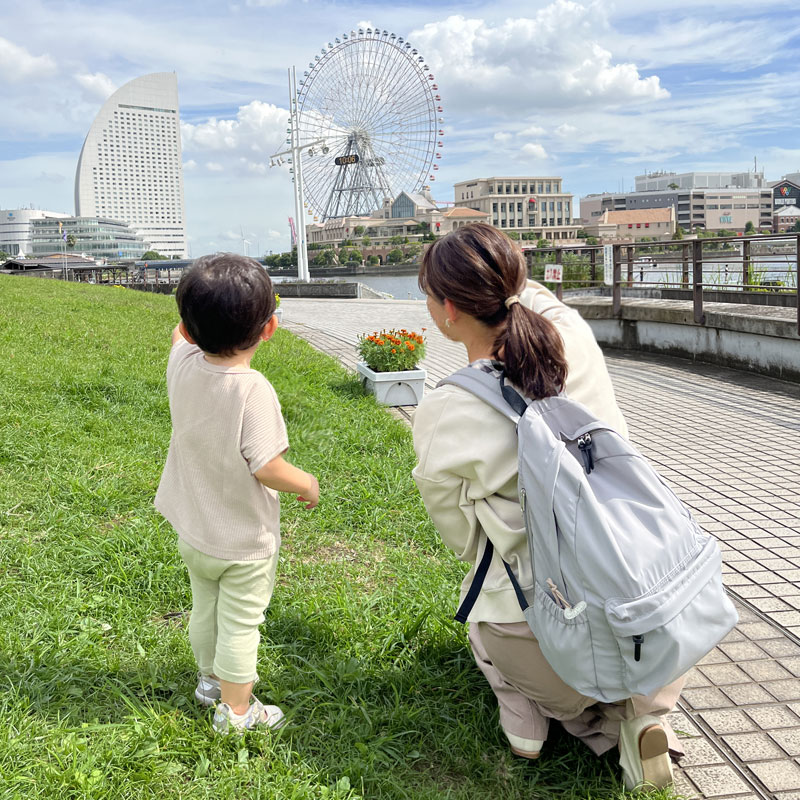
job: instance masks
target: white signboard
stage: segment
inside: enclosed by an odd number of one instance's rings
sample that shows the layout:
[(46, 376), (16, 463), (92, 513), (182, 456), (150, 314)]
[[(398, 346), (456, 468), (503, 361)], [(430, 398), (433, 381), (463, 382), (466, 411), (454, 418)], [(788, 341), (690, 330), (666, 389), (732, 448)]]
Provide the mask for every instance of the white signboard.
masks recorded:
[(545, 282), (562, 283), (563, 269), (563, 265), (559, 264), (547, 264), (545, 267), (545, 273), (544, 278)]
[(604, 264), (603, 262), (604, 274), (604, 285), (613, 286), (613, 245), (604, 245), (603, 250)]

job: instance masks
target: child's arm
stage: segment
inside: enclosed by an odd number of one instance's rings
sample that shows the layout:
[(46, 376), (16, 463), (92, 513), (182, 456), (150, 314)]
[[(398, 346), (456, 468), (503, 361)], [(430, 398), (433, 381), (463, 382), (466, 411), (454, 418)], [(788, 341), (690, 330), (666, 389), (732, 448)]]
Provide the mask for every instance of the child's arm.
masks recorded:
[(264, 485), (276, 491), (297, 493), (299, 501), (306, 503), (306, 509), (312, 509), (319, 503), (319, 485), (315, 476), (296, 467), (286, 461), (279, 455), (268, 462), (253, 474)]

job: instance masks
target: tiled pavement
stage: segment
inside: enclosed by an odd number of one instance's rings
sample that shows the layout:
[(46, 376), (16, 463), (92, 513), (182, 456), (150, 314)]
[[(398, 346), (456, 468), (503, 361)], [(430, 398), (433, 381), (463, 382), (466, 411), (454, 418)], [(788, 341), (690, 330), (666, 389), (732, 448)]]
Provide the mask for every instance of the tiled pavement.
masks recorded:
[[(724, 579), (739, 608), (740, 625), (691, 671), (672, 725), (685, 736), (686, 754), (676, 775), (677, 790), (689, 797), (800, 800), (800, 385), (676, 359), (608, 351), (607, 360), (621, 406), (628, 420), (631, 437), (692, 509), (703, 526), (719, 538), (724, 552)], [(466, 362), (464, 348), (445, 339), (430, 323), (424, 303), (418, 301), (312, 300), (284, 298), (284, 326), (353, 369), (357, 360), (354, 345), (358, 334), (386, 327), (427, 328), (428, 354), (422, 365), (428, 370), (428, 387)], [(408, 420), (409, 408), (393, 412)]]

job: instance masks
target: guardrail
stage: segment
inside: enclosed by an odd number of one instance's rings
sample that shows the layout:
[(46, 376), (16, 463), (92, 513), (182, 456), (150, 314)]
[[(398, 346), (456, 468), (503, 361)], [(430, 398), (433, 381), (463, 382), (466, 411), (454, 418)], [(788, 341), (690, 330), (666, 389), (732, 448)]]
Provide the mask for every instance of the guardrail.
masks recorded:
[(559, 265), (563, 273), (562, 281), (555, 283), (557, 297), (562, 298), (563, 288), (597, 287), (610, 286), (613, 312), (618, 316), (621, 312), (622, 288), (690, 289), (696, 325), (705, 325), (704, 294), (712, 286), (716, 302), (764, 301), (764, 292), (783, 298), (782, 304), (797, 305), (797, 331), (800, 336), (800, 282), (797, 277), (800, 264), (800, 233), (742, 237), (707, 238), (544, 248), (524, 248), (531, 276), (542, 281), (547, 264)]

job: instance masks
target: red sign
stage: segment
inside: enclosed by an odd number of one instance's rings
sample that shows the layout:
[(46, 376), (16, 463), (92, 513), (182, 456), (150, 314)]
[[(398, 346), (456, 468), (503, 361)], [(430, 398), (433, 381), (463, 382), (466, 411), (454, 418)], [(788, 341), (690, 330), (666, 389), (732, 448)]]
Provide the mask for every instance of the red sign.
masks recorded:
[(545, 268), (544, 282), (562, 283), (563, 269), (562, 264), (548, 264)]

